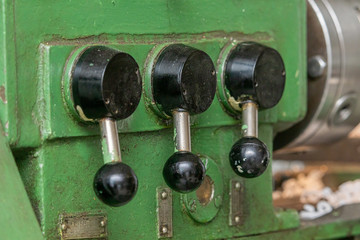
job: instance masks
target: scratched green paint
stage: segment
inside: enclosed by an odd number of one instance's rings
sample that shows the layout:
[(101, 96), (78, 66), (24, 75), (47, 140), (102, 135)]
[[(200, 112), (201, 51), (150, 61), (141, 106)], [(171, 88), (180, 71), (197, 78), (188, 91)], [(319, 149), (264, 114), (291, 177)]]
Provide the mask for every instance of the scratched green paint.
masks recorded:
[[(165, 185), (161, 175), (163, 165), (174, 150), (172, 122), (158, 117), (146, 104), (149, 100), (144, 93), (138, 108), (131, 117), (118, 123), (123, 161), (133, 168), (139, 179), (139, 189), (135, 198), (128, 205), (118, 208), (105, 207), (95, 196), (92, 189), (93, 176), (103, 162), (98, 124), (85, 124), (76, 120), (65, 106), (62, 88), (64, 81), (68, 80), (68, 72), (64, 70), (66, 62), (76, 48), (86, 45), (104, 44), (130, 53), (139, 64), (145, 86), (149, 86), (149, 74), (144, 68), (149, 54), (155, 45), (178, 42), (185, 43), (206, 51), (218, 68), (221, 63), (217, 62), (223, 48), (234, 41), (257, 41), (276, 48), (284, 58), (287, 75), (287, 81), (283, 98), (276, 108), (259, 112), (259, 136), (272, 150), (272, 140), (275, 132), (300, 120), (306, 112), (306, 50), (305, 15), (306, 5), (304, 0), (237, 0), (230, 1), (214, 0), (181, 0), (85, 1), (67, 0), (63, 1), (23, 0), (3, 1), (0, 7), (2, 14), (0, 41), (1, 58), (0, 93), (3, 86), (6, 101), (0, 101), (0, 119), (5, 128), (8, 140), (16, 156), (17, 163), (45, 239), (59, 239), (58, 220), (61, 213), (92, 212), (104, 211), (108, 217), (109, 239), (156, 239), (156, 188)], [(295, 239), (301, 239), (301, 230), (297, 231), (299, 219), (295, 211), (274, 210), (272, 203), (272, 187), (271, 166), (260, 178), (244, 180), (239, 178), (245, 189), (243, 198), (244, 210), (244, 224), (237, 227), (229, 227), (229, 180), (236, 177), (228, 163), (228, 154), (231, 147), (241, 136), (241, 122), (225, 113), (218, 97), (204, 114), (191, 117), (192, 129), (192, 147), (194, 152), (211, 157), (222, 172), (224, 194), (222, 200), (222, 206), (214, 219), (206, 224), (196, 223), (185, 211), (179, 194), (173, 193), (173, 219), (174, 239), (225, 239), (285, 230), (291, 232)], [(326, 227), (322, 236), (328, 236), (335, 232), (334, 226)], [(317, 235), (316, 231), (308, 231), (311, 236)], [(345, 229), (351, 226), (341, 222)]]

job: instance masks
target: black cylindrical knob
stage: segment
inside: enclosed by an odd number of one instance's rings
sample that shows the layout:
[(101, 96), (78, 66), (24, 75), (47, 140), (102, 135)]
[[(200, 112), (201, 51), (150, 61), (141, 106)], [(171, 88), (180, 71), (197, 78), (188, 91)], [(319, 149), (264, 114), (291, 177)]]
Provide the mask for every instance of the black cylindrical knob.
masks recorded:
[(269, 152), (265, 144), (257, 138), (253, 137), (244, 137), (237, 141), (233, 146), (230, 152), (229, 156), (230, 164), (235, 173), (240, 176), (247, 178), (253, 178), (259, 176), (266, 170), (269, 160)]
[(163, 176), (168, 186), (174, 190), (181, 193), (187, 193), (192, 191), (198, 188), (201, 184), (205, 176), (205, 167), (200, 158), (196, 155), (190, 152), (186, 152), (180, 151), (181, 152), (176, 152), (169, 158), (164, 166), (163, 171)]
[(100, 46), (95, 46), (86, 49), (81, 55), (76, 64), (72, 74), (72, 96), (74, 103), (75, 109), (81, 108), (81, 110), (86, 117), (90, 119), (98, 119), (106, 117), (111, 117), (115, 119), (123, 119), (129, 117), (135, 110), (140, 101), (142, 89), (142, 84), (139, 72), (139, 68), (137, 63), (130, 55), (108, 47)]
[(138, 185), (138, 180), (134, 172), (129, 166), (124, 163), (120, 162), (112, 162), (104, 165), (99, 169), (95, 175), (93, 184), (94, 190), (98, 198), (103, 202), (108, 205), (116, 207), (124, 205), (130, 201), (135, 195), (137, 191)]
[(157, 104), (160, 105), (163, 111), (170, 115), (172, 110), (180, 108), (184, 109), (192, 114), (198, 114), (203, 112), (208, 109), (212, 102), (216, 91), (216, 74), (214, 65), (210, 57), (204, 52), (194, 48), (180, 44), (175, 44), (167, 47), (161, 52), (154, 66), (152, 77), (153, 95)]
[(276, 50), (257, 43), (249, 42), (238, 44), (232, 51), (231, 51), (226, 61), (225, 76), (225, 85), (234, 99), (242, 101), (251, 100), (255, 101), (259, 106), (259, 107), (264, 109), (273, 107), (281, 100), (285, 85), (285, 67), (281, 55)]

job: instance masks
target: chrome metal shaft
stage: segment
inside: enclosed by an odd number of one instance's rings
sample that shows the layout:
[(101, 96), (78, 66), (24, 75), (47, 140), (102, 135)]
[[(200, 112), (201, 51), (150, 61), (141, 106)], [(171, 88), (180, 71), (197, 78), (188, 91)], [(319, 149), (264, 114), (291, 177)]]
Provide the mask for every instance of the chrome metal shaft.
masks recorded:
[(100, 123), (102, 148), (105, 163), (118, 161), (121, 162), (121, 154), (119, 141), (117, 128), (117, 124), (115, 120), (111, 118), (104, 118), (100, 120)]
[(244, 137), (258, 137), (258, 105), (254, 102), (247, 102), (243, 104), (242, 105), (242, 116), (243, 126), (242, 124), (243, 133)]
[(188, 112), (182, 109), (178, 109), (173, 111), (174, 130), (175, 146), (177, 151), (184, 151), (191, 152), (191, 146), (190, 125), (190, 116)]

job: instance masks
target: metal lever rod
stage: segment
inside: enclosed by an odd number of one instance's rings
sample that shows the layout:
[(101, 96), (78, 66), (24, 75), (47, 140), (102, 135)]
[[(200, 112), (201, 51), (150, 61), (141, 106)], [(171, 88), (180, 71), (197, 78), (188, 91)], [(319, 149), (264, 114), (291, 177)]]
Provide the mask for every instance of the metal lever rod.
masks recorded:
[(253, 137), (258, 138), (258, 106), (255, 102), (251, 101), (249, 101), (243, 104), (242, 105), (242, 110), (243, 130), (244, 128), (243, 136), (246, 137)]
[(185, 110), (181, 109), (177, 109), (172, 112), (173, 113), (174, 129), (175, 147), (177, 151), (182, 151), (191, 152), (191, 145), (190, 124), (190, 113)]
[(102, 150), (104, 159), (104, 163), (115, 162), (120, 162), (122, 161), (121, 156), (120, 145), (118, 136), (117, 125), (116, 121), (112, 118), (104, 118), (99, 121), (100, 125), (101, 135)]

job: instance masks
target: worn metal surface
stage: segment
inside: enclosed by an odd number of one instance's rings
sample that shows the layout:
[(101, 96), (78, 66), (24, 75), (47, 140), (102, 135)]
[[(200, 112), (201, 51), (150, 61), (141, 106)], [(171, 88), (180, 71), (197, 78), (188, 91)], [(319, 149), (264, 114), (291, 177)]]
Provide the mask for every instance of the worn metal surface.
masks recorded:
[(241, 183), (239, 179), (234, 179), (230, 180), (230, 190), (229, 219), (229, 224), (230, 226), (234, 226), (239, 225), (243, 223), (244, 219), (243, 219), (245, 214), (244, 209), (246, 205), (242, 196), (244, 196), (244, 192), (245, 190)]
[(157, 190), (157, 226), (158, 238), (168, 238), (173, 236), (173, 204), (172, 191), (170, 188), (162, 187), (158, 187)]
[(65, 214), (60, 216), (60, 221), (59, 226), (61, 238), (63, 240), (90, 239), (107, 239), (108, 234), (107, 231), (107, 217), (103, 214), (97, 214), (80, 213), (76, 214)]

